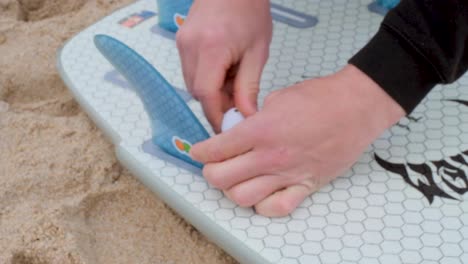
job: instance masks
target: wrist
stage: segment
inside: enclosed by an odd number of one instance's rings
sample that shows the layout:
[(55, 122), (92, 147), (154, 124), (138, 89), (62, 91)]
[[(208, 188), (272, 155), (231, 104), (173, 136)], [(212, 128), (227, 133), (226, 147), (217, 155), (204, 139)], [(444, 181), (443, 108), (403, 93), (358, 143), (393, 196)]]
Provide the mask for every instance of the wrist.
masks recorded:
[(349, 97), (354, 99), (354, 106), (363, 117), (372, 130), (379, 134), (399, 121), (406, 114), (403, 108), (375, 82), (363, 72), (353, 65), (347, 64), (341, 71), (337, 73), (338, 78), (341, 79), (347, 88), (349, 88), (344, 91), (348, 93)]

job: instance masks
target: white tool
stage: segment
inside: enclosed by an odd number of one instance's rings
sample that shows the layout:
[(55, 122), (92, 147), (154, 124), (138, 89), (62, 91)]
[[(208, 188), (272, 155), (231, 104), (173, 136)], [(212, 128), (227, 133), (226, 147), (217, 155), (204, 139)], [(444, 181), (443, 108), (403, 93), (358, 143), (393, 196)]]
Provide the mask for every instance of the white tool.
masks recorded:
[(226, 112), (223, 119), (221, 128), (223, 132), (224, 132), (230, 129), (245, 119), (244, 117), (239, 110), (235, 108), (232, 108)]

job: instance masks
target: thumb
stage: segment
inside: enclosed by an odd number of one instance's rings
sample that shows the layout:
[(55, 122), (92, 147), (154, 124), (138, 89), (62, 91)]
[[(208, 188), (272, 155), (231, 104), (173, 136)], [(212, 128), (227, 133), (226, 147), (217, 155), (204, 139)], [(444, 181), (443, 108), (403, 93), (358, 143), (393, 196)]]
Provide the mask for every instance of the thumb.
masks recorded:
[(249, 51), (243, 56), (234, 82), (234, 99), (235, 105), (242, 114), (247, 117), (257, 112), (257, 99), (259, 91), (260, 81), (261, 75), (268, 56), (268, 50), (257, 49), (255, 50)]

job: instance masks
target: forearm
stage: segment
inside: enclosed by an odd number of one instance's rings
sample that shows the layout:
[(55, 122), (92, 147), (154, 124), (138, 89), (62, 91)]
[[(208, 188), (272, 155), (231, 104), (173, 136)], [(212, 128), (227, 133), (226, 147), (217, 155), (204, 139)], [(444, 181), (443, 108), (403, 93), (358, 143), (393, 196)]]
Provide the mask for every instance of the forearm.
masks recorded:
[(449, 83), (454, 81), (466, 71), (468, 66), (468, 53), (465, 48), (468, 36), (468, 2), (464, 0), (404, 0), (386, 16), (379, 31), (371, 41), (358, 53), (349, 62), (358, 67), (377, 83), (404, 108), (407, 113), (411, 112), (430, 90), (438, 83)]

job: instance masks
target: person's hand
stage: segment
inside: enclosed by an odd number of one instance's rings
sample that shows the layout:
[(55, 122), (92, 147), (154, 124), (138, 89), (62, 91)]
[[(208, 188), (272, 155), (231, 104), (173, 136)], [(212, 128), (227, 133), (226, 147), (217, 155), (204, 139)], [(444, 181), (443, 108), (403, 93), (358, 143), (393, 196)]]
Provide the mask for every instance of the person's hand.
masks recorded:
[(272, 21), (270, 11), (270, 5), (268, 0), (238, 0), (232, 1), (204, 0), (202, 1), (195, 1), (184, 24), (177, 33), (177, 45), (181, 59), (184, 77), (187, 86), (192, 95), (201, 102), (206, 116), (216, 132), (220, 132), (220, 126), (224, 112), (235, 105), (245, 117), (251, 115), (257, 111), (257, 97), (259, 89), (259, 80), (268, 56), (272, 33)]
[(244, 207), (254, 206), (258, 213), (267, 216), (283, 216), (291, 212), (309, 195), (342, 174), (354, 164), (365, 149), (385, 130), (405, 115), (404, 110), (372, 80), (354, 66), (348, 65), (342, 71), (327, 77), (309, 80), (285, 89), (274, 92), (266, 98), (263, 109), (225, 132), (193, 146), (190, 154), (195, 160), (205, 163), (203, 173), (209, 183), (222, 190), (231, 200)]

